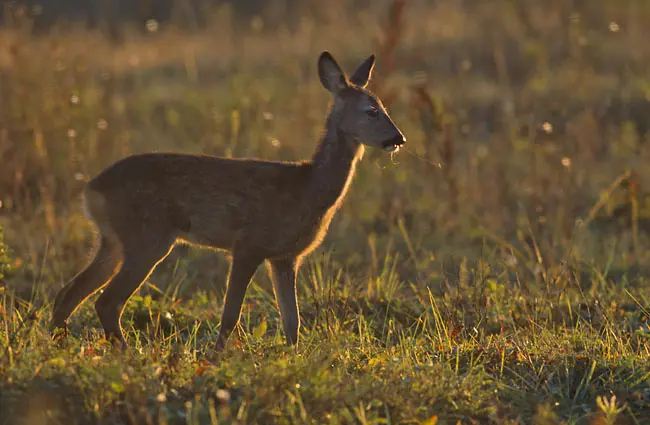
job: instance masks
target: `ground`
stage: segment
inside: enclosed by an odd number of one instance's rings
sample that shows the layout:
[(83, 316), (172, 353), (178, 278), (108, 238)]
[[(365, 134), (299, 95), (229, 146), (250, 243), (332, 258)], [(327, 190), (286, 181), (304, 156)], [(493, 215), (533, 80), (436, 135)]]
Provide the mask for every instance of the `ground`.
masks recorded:
[[(0, 229), (0, 424), (225, 424), (229, 423), (394, 424), (641, 424), (650, 421), (650, 239), (649, 169), (650, 49), (647, 43), (650, 6), (641, 1), (606, 0), (587, 4), (522, 0), (485, 4), (384, 1), (381, 7), (338, 0), (286, 30), (255, 17), (248, 26), (235, 21), (226, 6), (203, 18), (210, 23), (191, 32), (148, 21), (146, 31), (126, 31), (124, 44), (113, 44), (93, 30), (74, 28), (33, 37), (20, 27), (5, 28), (0, 39)], [(80, 194), (85, 181), (115, 160), (134, 152), (169, 150), (272, 159), (302, 159), (312, 154), (322, 129), (329, 97), (318, 81), (315, 63), (321, 50), (330, 50), (348, 72), (374, 50), (379, 59), (371, 87), (383, 100), (408, 142), (398, 155), (367, 149), (349, 194), (322, 247), (308, 258), (300, 272), (301, 339), (297, 348), (286, 347), (266, 268), (260, 267), (246, 299), (241, 324), (224, 353), (213, 357), (229, 259), (223, 254), (179, 246), (127, 305), (123, 321), (130, 348), (117, 353), (103, 340), (91, 299), (70, 319), (70, 337), (54, 343), (47, 330), (54, 295), (88, 260), (94, 233), (82, 213)]]

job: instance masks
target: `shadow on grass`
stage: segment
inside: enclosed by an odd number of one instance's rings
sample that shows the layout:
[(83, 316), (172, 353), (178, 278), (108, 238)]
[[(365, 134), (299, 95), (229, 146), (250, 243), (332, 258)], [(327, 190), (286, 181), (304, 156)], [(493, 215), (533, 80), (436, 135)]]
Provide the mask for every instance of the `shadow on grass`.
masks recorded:
[(97, 423), (96, 418), (89, 414), (82, 392), (79, 388), (65, 382), (65, 377), (59, 377), (52, 379), (36, 378), (30, 382), (19, 385), (6, 385), (0, 388), (0, 425), (57, 425), (62, 424), (71, 425)]
[(102, 392), (93, 390), (92, 394), (87, 394), (79, 385), (68, 382), (70, 378), (62, 374), (48, 379), (36, 378), (20, 385), (11, 385), (0, 388), (0, 425), (30, 425), (125, 424), (187, 424), (189, 414), (199, 419), (198, 423), (210, 423), (210, 415), (214, 414), (225, 420), (232, 418), (231, 401), (237, 401), (236, 391), (219, 390), (210, 392), (204, 387), (200, 392), (184, 388), (173, 389), (163, 397), (149, 393), (137, 387)]

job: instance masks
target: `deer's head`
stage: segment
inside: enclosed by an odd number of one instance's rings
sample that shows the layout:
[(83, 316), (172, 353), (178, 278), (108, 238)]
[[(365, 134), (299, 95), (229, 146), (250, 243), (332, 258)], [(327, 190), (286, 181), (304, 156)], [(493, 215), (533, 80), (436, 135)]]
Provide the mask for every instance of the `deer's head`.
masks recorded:
[(320, 79), (324, 87), (333, 94), (334, 104), (329, 116), (337, 130), (356, 142), (370, 146), (377, 147), (389, 152), (397, 151), (405, 142), (404, 136), (392, 120), (378, 97), (365, 88), (371, 77), (375, 61), (375, 56), (371, 55), (359, 65), (355, 71), (348, 77), (343, 71), (329, 52), (323, 52), (319, 58), (318, 65)]

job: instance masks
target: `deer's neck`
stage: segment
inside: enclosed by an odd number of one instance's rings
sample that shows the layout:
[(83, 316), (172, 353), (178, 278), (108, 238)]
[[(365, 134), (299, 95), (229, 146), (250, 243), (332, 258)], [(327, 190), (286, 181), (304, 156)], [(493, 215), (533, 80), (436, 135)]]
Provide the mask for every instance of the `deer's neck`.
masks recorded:
[(338, 130), (338, 123), (335, 117), (330, 117), (327, 122), (325, 134), (312, 159), (312, 175), (309, 187), (311, 197), (310, 205), (320, 210), (326, 210), (340, 203), (345, 196), (356, 170), (356, 165), (363, 153), (363, 146)]

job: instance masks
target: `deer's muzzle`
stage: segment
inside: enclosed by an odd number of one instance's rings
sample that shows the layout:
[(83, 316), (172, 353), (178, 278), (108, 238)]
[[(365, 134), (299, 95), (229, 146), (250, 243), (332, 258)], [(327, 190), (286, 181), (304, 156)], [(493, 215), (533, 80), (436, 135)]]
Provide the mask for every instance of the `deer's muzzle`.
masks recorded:
[(382, 142), (381, 146), (382, 144), (383, 149), (389, 152), (393, 152), (398, 150), (405, 142), (405, 138), (401, 134), (389, 140)]

